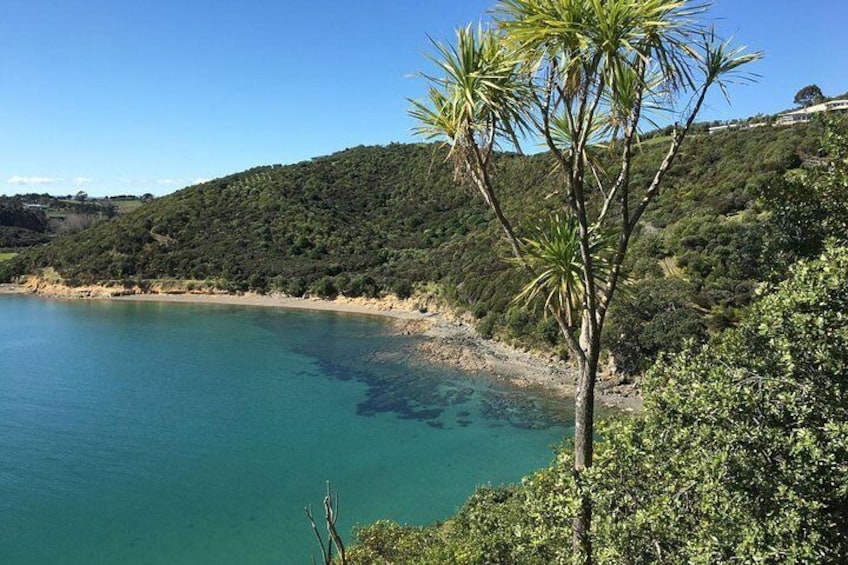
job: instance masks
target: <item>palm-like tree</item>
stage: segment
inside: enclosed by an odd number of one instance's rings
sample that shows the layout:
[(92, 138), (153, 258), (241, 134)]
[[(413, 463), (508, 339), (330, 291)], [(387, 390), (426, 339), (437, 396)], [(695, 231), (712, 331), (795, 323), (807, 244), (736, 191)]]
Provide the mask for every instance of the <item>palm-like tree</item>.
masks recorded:
[(488, 206), (492, 209), (501, 225), (516, 257), (520, 257), (519, 242), (510, 222), (503, 214), (490, 177), (490, 165), (498, 137), (506, 136), (517, 146), (517, 134), (526, 131), (524, 116), (528, 108), (529, 88), (519, 60), (512, 51), (505, 49), (500, 36), (479, 26), (475, 29), (470, 25), (457, 30), (455, 44), (449, 45), (433, 42), (437, 54), (431, 58), (445, 76), (438, 78), (425, 75), (431, 85), (428, 90), (428, 101), (424, 103), (413, 100), (410, 114), (420, 123), (414, 131), (428, 139), (444, 139), (450, 148), (449, 157), (453, 164), (456, 179), (469, 181), (479, 192)]
[[(419, 122), (419, 134), (446, 142), (458, 178), (473, 184), (500, 222), (515, 257), (529, 272), (530, 281), (521, 294), (526, 298), (544, 297), (547, 310), (556, 318), (578, 368), (575, 408), (574, 468), (578, 477), (593, 461), (594, 389), (605, 317), (620, 281), (623, 262), (632, 235), (645, 209), (656, 197), (668, 169), (674, 161), (711, 87), (718, 86), (724, 93), (734, 78), (750, 79), (739, 70), (761, 56), (757, 53), (748, 54), (717, 38), (700, 20), (709, 5), (687, 0), (502, 0), (495, 9), (496, 26), (488, 29), (467, 27), (458, 30), (455, 45), (436, 44), (433, 60), (443, 75), (427, 78), (430, 83), (428, 102), (413, 102), (412, 114)], [(554, 157), (555, 171), (562, 183), (560, 212), (530, 238), (519, 238), (500, 208), (491, 173), (491, 157), (499, 141), (517, 144), (519, 135), (531, 136), (542, 142)], [(666, 156), (648, 184), (636, 185), (630, 181), (631, 164), (640, 124), (661, 110), (677, 119)], [(575, 522), (575, 549), (590, 563), (592, 552), (588, 534), (591, 517), (591, 503), (586, 496)], [(601, 170), (593, 153), (603, 143), (620, 161), (612, 176)], [(611, 252), (599, 244), (599, 233), (616, 233)], [(590, 207), (590, 198), (601, 204)]]
[[(558, 213), (553, 213), (533, 227), (529, 236), (522, 238), (522, 254), (526, 267), (532, 274), (532, 278), (515, 298), (515, 302), (533, 303), (538, 299), (543, 299), (544, 308), (553, 314), (558, 321), (562, 321), (561, 330), (568, 331), (579, 323), (585, 292), (585, 282), (586, 275), (581, 257), (579, 227), (573, 216), (562, 216)], [(598, 233), (593, 236), (590, 249), (596, 259), (594, 276), (596, 285), (600, 287), (605, 284), (608, 271), (605, 267), (609, 258), (611, 238)]]

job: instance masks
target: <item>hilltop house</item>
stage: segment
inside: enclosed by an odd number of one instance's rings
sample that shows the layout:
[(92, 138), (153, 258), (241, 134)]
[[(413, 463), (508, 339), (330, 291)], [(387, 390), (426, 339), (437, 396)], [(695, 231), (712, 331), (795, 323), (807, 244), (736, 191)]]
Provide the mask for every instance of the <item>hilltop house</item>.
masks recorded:
[(769, 124), (766, 122), (756, 122), (752, 123), (747, 123), (743, 124), (735, 123), (729, 123), (715, 126), (711, 126), (708, 131), (711, 134), (732, 129), (750, 129), (767, 126)]
[(848, 99), (842, 99), (838, 100), (833, 100), (798, 110), (787, 112), (779, 116), (776, 125), (792, 125), (800, 123), (805, 123), (809, 122), (813, 115), (821, 112), (838, 111), (844, 111), (848, 110)]

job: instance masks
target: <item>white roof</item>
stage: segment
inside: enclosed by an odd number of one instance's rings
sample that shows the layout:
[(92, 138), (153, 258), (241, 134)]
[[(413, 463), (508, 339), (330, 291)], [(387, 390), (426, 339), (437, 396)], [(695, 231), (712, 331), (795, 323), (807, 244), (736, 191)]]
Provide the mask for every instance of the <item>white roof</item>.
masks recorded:
[(828, 110), (829, 106), (840, 105), (848, 102), (848, 99), (841, 99), (839, 100), (833, 100), (801, 109), (787, 112), (780, 115), (784, 116), (803, 115), (823, 112)]

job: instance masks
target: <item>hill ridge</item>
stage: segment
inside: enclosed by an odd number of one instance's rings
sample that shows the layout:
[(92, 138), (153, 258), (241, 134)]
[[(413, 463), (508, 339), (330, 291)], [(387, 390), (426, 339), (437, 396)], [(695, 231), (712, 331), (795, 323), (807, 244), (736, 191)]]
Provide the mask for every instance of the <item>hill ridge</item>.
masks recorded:
[[(556, 347), (557, 337), (549, 319), (510, 304), (523, 279), (504, 259), (508, 254), (493, 220), (471, 190), (458, 186), (440, 148), (421, 143), (355, 147), (295, 164), (261, 166), (183, 189), (144, 205), (136, 211), (24, 253), (0, 265), (0, 278), (7, 279), (50, 266), (72, 285), (122, 279), (131, 284), (161, 278), (202, 280), (227, 291), (281, 292), (293, 296), (375, 296), (389, 291), (406, 297), (416, 285), (437, 284), (450, 303), (473, 314), (484, 337), (496, 334), (511, 341), (534, 337)], [(765, 278), (769, 265), (764, 253), (770, 236), (767, 212), (760, 201), (762, 192), (819, 148), (820, 127), (802, 126), (788, 129), (766, 128), (698, 135), (691, 138), (668, 176), (667, 188), (644, 218), (654, 228), (635, 241), (628, 267), (636, 281), (643, 281), (667, 302), (677, 305), (675, 317), (686, 311), (688, 328), (717, 329), (733, 321), (736, 311), (750, 303), (756, 283)], [(545, 196), (555, 192), (547, 157), (499, 154), (495, 165), (504, 209), (525, 230), (544, 212)], [(651, 165), (660, 159), (665, 146), (654, 142), (642, 148), (632, 171), (633, 182), (647, 182)], [(656, 282), (671, 259), (681, 275), (673, 285)], [(606, 173), (615, 174), (614, 163)]]

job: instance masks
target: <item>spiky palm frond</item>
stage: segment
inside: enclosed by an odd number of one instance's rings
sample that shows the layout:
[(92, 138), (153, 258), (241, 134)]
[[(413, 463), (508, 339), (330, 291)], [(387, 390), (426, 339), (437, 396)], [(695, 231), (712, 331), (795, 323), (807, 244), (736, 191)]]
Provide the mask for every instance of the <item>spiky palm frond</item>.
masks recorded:
[(469, 26), (457, 30), (455, 43), (449, 44), (433, 41), (434, 53), (430, 57), (442, 76), (423, 75), (430, 83), (427, 102), (411, 101), (410, 115), (418, 122), (415, 132), (429, 139), (442, 139), (451, 147), (450, 153), (458, 166), (464, 165), (463, 160), (468, 158), (465, 150), (475, 146), (484, 149), (494, 144), (496, 136), (502, 135), (512, 140), (526, 131), (525, 110), (530, 96), (520, 61), (505, 46), (497, 31)]
[(741, 71), (741, 67), (762, 58), (762, 52), (745, 53), (745, 46), (732, 47), (729, 39), (723, 41), (717, 38), (713, 28), (703, 33), (699, 51), (694, 54), (699, 63), (704, 76), (705, 88), (715, 84), (719, 87), (726, 100), (729, 102), (729, 95), (727, 91), (727, 85), (734, 82), (744, 82), (756, 79), (756, 74)]
[[(571, 216), (564, 216), (555, 213), (538, 222), (529, 237), (523, 238), (525, 259), (534, 275), (516, 297), (514, 301), (530, 303), (543, 298), (545, 310), (563, 318), (568, 327), (574, 328), (577, 322), (586, 290), (586, 271), (581, 252), (581, 236), (578, 222)], [(608, 253), (611, 248), (609, 235), (594, 233), (590, 235), (590, 253), (593, 259), (592, 271), (595, 284), (602, 287), (609, 272)]]
[(570, 76), (573, 67), (598, 66), (606, 76), (623, 62), (635, 63), (634, 54), (646, 61), (651, 58), (656, 61), (667, 80), (680, 87), (692, 87), (693, 82), (688, 61), (688, 54), (684, 49), (698, 28), (696, 18), (706, 10), (708, 4), (679, 0), (502, 0), (496, 9), (499, 25), (527, 53), (534, 57), (557, 61), (560, 71)]
[(457, 137), (461, 121), (460, 115), (460, 109), (455, 100), (449, 99), (442, 90), (431, 86), (428, 90), (428, 103), (421, 102), (416, 100), (410, 100), (412, 106), (408, 112), (419, 123), (412, 131), (428, 140), (441, 139), (453, 139)]

